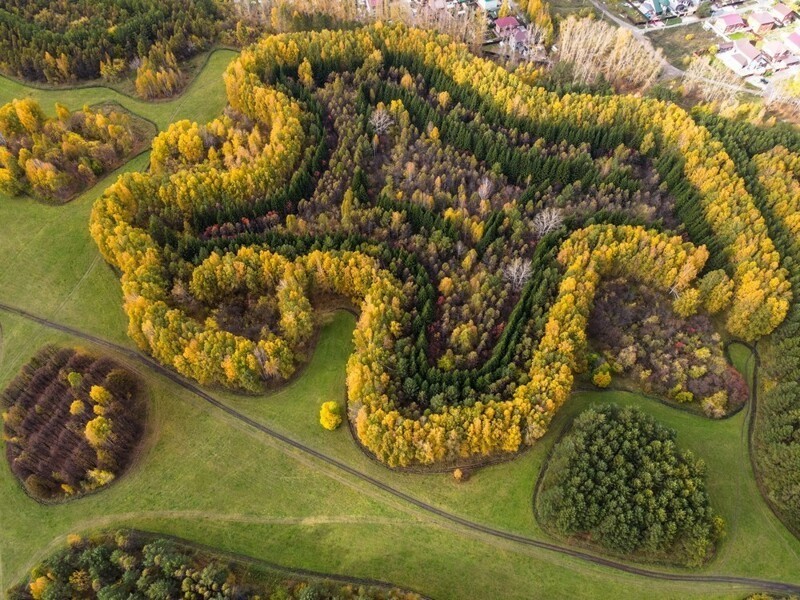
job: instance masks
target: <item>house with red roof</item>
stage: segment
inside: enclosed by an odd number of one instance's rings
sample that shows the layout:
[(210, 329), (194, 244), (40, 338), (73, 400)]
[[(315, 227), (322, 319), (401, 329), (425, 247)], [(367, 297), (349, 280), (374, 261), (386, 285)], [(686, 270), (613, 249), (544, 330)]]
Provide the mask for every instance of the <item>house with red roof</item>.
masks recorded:
[(769, 58), (765, 54), (749, 41), (745, 39), (740, 39), (720, 47), (717, 56), (725, 65), (736, 73), (741, 76), (745, 76), (762, 73), (770, 66)]
[(771, 14), (766, 12), (752, 12), (748, 17), (747, 21), (751, 30), (758, 35), (761, 35), (771, 30), (776, 24), (775, 20)]
[(784, 41), (785, 45), (793, 52), (800, 55), (800, 32), (795, 31), (787, 36)]
[(510, 16), (499, 18), (494, 22), (494, 27), (498, 34), (502, 35), (511, 33), (520, 27), (520, 24), (516, 17)]
[(767, 40), (762, 47), (762, 51), (771, 61), (776, 62), (782, 61), (791, 56), (791, 52), (785, 44), (778, 40)]
[(748, 40), (736, 40), (733, 44), (733, 52), (732, 57), (734, 61), (740, 65), (742, 70), (747, 71), (756, 71), (765, 67), (767, 63), (766, 58), (763, 53)]
[(728, 34), (743, 30), (747, 27), (746, 23), (738, 13), (732, 13), (730, 14), (723, 15), (716, 19), (713, 26), (716, 31), (721, 34)]
[(795, 21), (798, 17), (796, 12), (785, 4), (779, 3), (772, 8), (771, 12), (777, 23), (781, 26), (785, 26)]

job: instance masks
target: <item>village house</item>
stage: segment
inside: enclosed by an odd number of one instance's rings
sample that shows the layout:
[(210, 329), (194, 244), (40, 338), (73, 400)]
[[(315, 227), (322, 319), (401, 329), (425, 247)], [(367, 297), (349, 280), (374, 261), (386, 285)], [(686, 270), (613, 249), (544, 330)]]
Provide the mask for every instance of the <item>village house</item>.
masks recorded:
[(720, 16), (714, 23), (714, 29), (720, 34), (728, 34), (743, 30), (747, 27), (747, 25), (739, 14), (734, 13)]
[(771, 61), (771, 67), (775, 72), (795, 65), (800, 64), (800, 56), (792, 53), (790, 49), (785, 43), (778, 40), (768, 40), (763, 44), (762, 49), (763, 54)]
[(520, 24), (516, 17), (510, 16), (495, 19), (494, 26), (498, 35), (505, 37), (509, 36), (520, 27)]
[(763, 73), (769, 65), (769, 60), (767, 56), (753, 45), (749, 40), (736, 40), (731, 43), (722, 45), (717, 54), (720, 60), (733, 71), (742, 76)]
[(774, 17), (766, 12), (752, 12), (748, 17), (747, 21), (750, 28), (756, 35), (761, 35), (771, 30), (776, 25)]
[(767, 40), (762, 47), (762, 52), (773, 62), (779, 62), (784, 60), (791, 56), (791, 52), (785, 44), (778, 40)]
[(796, 12), (786, 5), (782, 3), (779, 3), (772, 8), (772, 15), (779, 26), (785, 26), (793, 22), (798, 16)]
[(793, 52), (800, 55), (800, 32), (797, 31), (790, 34), (785, 38), (784, 42), (787, 47)]

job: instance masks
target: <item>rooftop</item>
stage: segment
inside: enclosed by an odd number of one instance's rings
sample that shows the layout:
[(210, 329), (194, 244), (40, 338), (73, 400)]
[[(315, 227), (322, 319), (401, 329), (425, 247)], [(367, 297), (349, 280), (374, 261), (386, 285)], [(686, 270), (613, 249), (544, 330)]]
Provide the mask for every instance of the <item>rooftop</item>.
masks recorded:
[(737, 13), (733, 13), (720, 16), (720, 20), (724, 22), (725, 25), (731, 26), (739, 24), (744, 24), (742, 17)]
[(736, 51), (744, 56), (751, 61), (757, 59), (761, 53), (750, 41), (746, 40), (736, 40), (734, 43), (734, 47)]
[(495, 21), (495, 28), (500, 29), (514, 28), (519, 26), (519, 22), (514, 16), (510, 16), (500, 18)]
[(793, 9), (782, 3), (779, 3), (772, 8), (773, 12), (777, 14), (782, 18), (784, 18), (794, 13)]
[(749, 21), (753, 21), (761, 25), (774, 24), (774, 17), (768, 13), (764, 12), (754, 12), (749, 15), (748, 18)]

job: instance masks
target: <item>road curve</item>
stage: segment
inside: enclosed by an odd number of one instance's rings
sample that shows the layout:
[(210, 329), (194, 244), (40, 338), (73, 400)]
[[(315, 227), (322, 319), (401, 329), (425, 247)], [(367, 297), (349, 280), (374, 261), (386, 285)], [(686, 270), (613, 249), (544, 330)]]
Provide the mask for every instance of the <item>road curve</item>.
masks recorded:
[(800, 594), (800, 583), (796, 584), (754, 578), (719, 575), (698, 575), (679, 573), (662, 572), (623, 563), (570, 548), (497, 529), (470, 520), (424, 502), (344, 463), (266, 426), (239, 412), (215, 398), (201, 388), (142, 353), (72, 327), (43, 318), (11, 305), (0, 303), (0, 312), (12, 314), (51, 329), (63, 332), (115, 351), (152, 369), (211, 405), (255, 429), (285, 444), (355, 477), (424, 511), (473, 531), (496, 538), (570, 557), (625, 573), (656, 580), (705, 584), (720, 584), (745, 587), (753, 590), (793, 594)]

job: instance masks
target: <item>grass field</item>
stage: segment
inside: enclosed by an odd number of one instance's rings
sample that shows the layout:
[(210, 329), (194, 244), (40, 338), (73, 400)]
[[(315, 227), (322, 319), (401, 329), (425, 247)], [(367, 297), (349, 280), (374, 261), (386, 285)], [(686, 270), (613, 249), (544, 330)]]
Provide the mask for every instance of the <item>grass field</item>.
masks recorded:
[[(63, 542), (66, 534), (122, 525), (164, 533), (289, 566), (381, 579), (439, 598), (740, 598), (751, 590), (741, 587), (650, 580), (542, 550), (472, 532), (404, 502), (347, 473), (264, 435), (205, 403), (182, 388), (138, 364), (128, 364), (143, 376), (150, 395), (148, 431), (140, 454), (129, 472), (107, 490), (60, 506), (41, 506), (25, 496), (3, 459), (0, 474), (0, 589), (16, 582), (35, 561)], [(577, 393), (560, 412), (544, 440), (515, 461), (477, 471), (469, 481), (458, 485), (450, 475), (394, 473), (366, 458), (345, 427), (326, 433), (317, 422), (321, 402), (344, 397), (344, 366), (350, 350), (354, 317), (342, 311), (321, 316), (323, 331), (311, 362), (293, 383), (264, 397), (243, 397), (221, 392), (214, 395), (239, 411), (396, 488), (453, 513), (499, 528), (546, 540), (532, 514), (533, 487), (546, 453), (561, 428), (580, 410), (597, 402), (635, 403), (678, 432), (678, 441), (707, 461), (711, 499), (729, 525), (717, 557), (702, 573), (747, 576), (797, 582), (800, 569), (800, 543), (782, 528), (758, 494), (748, 460), (745, 412), (719, 423), (622, 392)], [(25, 199), (0, 199), (0, 300), (130, 347), (117, 277), (101, 259), (87, 232), (91, 204), (114, 174), (68, 205), (54, 208)], [(219, 50), (185, 95), (169, 103), (147, 104), (101, 89), (49, 92), (28, 89), (0, 79), (0, 101), (31, 93), (47, 104), (57, 100), (71, 107), (112, 99), (163, 127), (176, 118), (208, 119), (223, 110), (225, 95), (220, 75), (233, 54)], [(46, 342), (85, 344), (20, 318), (0, 312), (0, 387), (41, 347)], [(143, 154), (123, 169), (144, 169), (148, 157)], [(747, 355), (740, 347), (732, 353), (737, 364), (746, 364)]]

